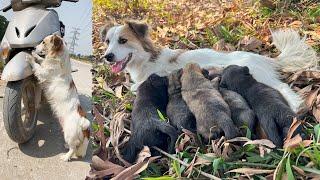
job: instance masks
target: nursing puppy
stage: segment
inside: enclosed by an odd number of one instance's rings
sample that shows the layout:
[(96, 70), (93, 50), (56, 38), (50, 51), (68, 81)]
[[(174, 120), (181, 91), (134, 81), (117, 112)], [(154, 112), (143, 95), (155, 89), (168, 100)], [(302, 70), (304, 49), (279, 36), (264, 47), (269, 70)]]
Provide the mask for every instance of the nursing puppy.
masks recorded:
[[(245, 99), (239, 94), (233, 91), (228, 90), (223, 88), (220, 88), (219, 90), (224, 99), (228, 105), (231, 111), (231, 117), (235, 125), (240, 128), (244, 126), (248, 127), (249, 131), (250, 130), (253, 134), (255, 130), (255, 125), (256, 121), (254, 112), (253, 111), (249, 106)], [(241, 136), (245, 136), (246, 131), (241, 131)]]
[[(68, 51), (63, 41), (63, 39), (56, 35), (50, 35), (44, 39), (42, 43), (36, 47), (36, 53), (32, 53), (34, 57), (30, 56), (27, 59), (30, 64), (31, 65), (35, 75), (40, 82), (46, 97), (54, 113), (61, 123), (64, 134), (64, 138), (69, 150), (65, 155), (61, 156), (61, 159), (68, 162), (74, 154), (79, 157), (83, 157), (86, 155), (87, 147), (89, 143), (89, 133), (90, 121), (85, 116), (86, 114), (81, 107), (77, 91), (71, 75), (71, 65)], [(40, 51), (45, 53), (45, 57), (44, 59), (37, 55)], [(42, 61), (41, 65), (34, 60)]]
[(143, 146), (150, 146), (148, 147), (156, 146), (162, 149), (171, 153), (174, 153), (175, 147), (175, 143), (178, 137), (178, 134), (176, 129), (168, 123), (161, 120), (159, 117), (157, 110), (164, 114), (165, 114), (168, 101), (167, 84), (167, 77), (159, 77), (158, 75), (152, 74), (149, 78), (138, 87), (137, 95), (133, 106), (131, 128), (131, 136), (129, 141), (124, 147), (122, 151), (125, 160), (131, 163), (135, 161), (138, 152), (142, 150)]
[(199, 65), (195, 64), (188, 64), (184, 69), (181, 77), (182, 91), (182, 96), (191, 111), (194, 115), (196, 119), (197, 128), (197, 132), (203, 136), (207, 140), (217, 138), (220, 134), (220, 132), (223, 132), (225, 137), (229, 139), (236, 137), (238, 134), (238, 128), (234, 124), (231, 118), (231, 113), (229, 108), (227, 104), (223, 99), (221, 95), (218, 90), (219, 85), (218, 83), (214, 84), (204, 77), (202, 70)]
[(227, 52), (220, 52), (209, 49), (197, 49), (193, 50), (173, 49), (160, 47), (153, 43), (150, 37), (149, 29), (148, 25), (141, 22), (129, 21), (121, 25), (113, 25), (109, 22), (101, 31), (101, 40), (105, 43), (107, 48), (104, 55), (106, 62), (110, 63), (113, 72), (117, 73), (121, 71), (126, 70), (130, 75), (135, 84), (130, 87), (134, 90), (153, 73), (155, 73), (161, 76), (166, 76), (174, 70), (182, 68), (189, 63), (198, 63), (202, 68), (215, 67), (224, 67), (231, 65), (248, 66), (250, 72), (256, 80), (278, 90), (285, 98), (288, 102), (291, 108), (296, 112), (298, 111), (300, 106), (303, 101), (301, 97), (296, 93), (285, 83), (281, 82), (278, 70), (293, 72), (299, 70), (315, 66), (318, 59), (315, 52), (310, 46), (305, 43), (305, 39), (301, 39), (297, 31), (289, 29), (276, 31), (271, 33), (274, 45), (278, 48), (281, 53), (278, 57), (272, 58), (248, 52), (241, 51)]
[(287, 102), (281, 94), (276, 90), (264, 84), (257, 82), (252, 76), (249, 72), (248, 67), (244, 67), (232, 65), (224, 69), (222, 75), (220, 86), (229, 89), (238, 93), (245, 98), (251, 107), (254, 111), (258, 119), (259, 123), (269, 139), (278, 147), (282, 147), (284, 138), (285, 138), (296, 114), (291, 110)]
[[(233, 91), (229, 90), (228, 89), (219, 87), (219, 90), (223, 98), (228, 105), (231, 111), (231, 117), (235, 125), (239, 128), (246, 126), (253, 133), (254, 133), (256, 120), (255, 115), (253, 111), (249, 106), (245, 99), (239, 94)], [(211, 68), (209, 69), (205, 69), (204, 68), (203, 73), (207, 78), (211, 80), (213, 84), (219, 84), (220, 82), (221, 76), (223, 69), (215, 68)], [(241, 136), (245, 136), (246, 132), (247, 131), (241, 131)]]
[(167, 115), (169, 119), (171, 125), (172, 125), (178, 129), (180, 134), (182, 131), (182, 129), (186, 129), (192, 131), (192, 132), (196, 132), (196, 121), (194, 116), (190, 110), (189, 109), (185, 101), (183, 100), (181, 92), (181, 83), (180, 79), (182, 74), (182, 69), (178, 69), (180, 70), (173, 71), (169, 76), (168, 74), (168, 93), (169, 99), (167, 107)]

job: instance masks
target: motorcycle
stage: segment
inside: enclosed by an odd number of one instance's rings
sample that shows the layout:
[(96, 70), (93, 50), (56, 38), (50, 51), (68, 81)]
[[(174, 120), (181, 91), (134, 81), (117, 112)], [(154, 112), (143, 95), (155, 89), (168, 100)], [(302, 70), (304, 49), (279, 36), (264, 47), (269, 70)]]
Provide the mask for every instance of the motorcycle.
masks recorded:
[(3, 108), (3, 118), (6, 131), (9, 137), (14, 141), (18, 143), (24, 143), (31, 139), (35, 131), (37, 123), (37, 117), (41, 102), (41, 96), (42, 92), (29, 64), (26, 60), (26, 56), (32, 52), (39, 43), (48, 35), (56, 34), (62, 37), (64, 36), (64, 26), (55, 10), (49, 8), (59, 7), (63, 1), (74, 2), (78, 2), (78, 0), (11, 0), (10, 4), (2, 9), (3, 13), (13, 9), (13, 15), (12, 19), (9, 23), (1, 43), (1, 55), (5, 62), (5, 66), (2, 73), (1, 79), (6, 81), (7, 83), (5, 88)]

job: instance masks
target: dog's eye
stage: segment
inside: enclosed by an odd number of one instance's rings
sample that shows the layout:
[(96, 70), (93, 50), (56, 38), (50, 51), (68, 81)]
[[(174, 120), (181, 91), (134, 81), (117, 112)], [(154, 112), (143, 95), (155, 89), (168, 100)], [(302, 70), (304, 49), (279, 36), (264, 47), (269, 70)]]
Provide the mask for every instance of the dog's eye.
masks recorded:
[(110, 40), (108, 39), (105, 41), (108, 45), (110, 42)]
[(125, 44), (127, 41), (127, 39), (123, 38), (120, 37), (118, 41), (120, 45), (121, 44)]

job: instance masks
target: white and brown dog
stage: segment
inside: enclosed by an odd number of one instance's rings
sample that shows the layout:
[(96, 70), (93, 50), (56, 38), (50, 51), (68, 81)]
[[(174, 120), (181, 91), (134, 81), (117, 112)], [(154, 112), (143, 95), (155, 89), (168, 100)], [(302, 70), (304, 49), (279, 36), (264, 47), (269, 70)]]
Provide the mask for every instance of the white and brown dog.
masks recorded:
[[(64, 43), (63, 39), (56, 35), (50, 35), (44, 39), (42, 43), (37, 46), (35, 52), (30, 57), (26, 58), (31, 65), (35, 75), (40, 82), (46, 97), (54, 113), (61, 123), (64, 134), (64, 138), (69, 150), (65, 155), (61, 156), (61, 159), (68, 162), (74, 154), (79, 157), (83, 157), (86, 155), (87, 147), (89, 143), (89, 135), (90, 121), (85, 116), (86, 114), (81, 107), (77, 91), (71, 75), (71, 64), (67, 48)], [(45, 58), (41, 58), (37, 53), (44, 52)], [(35, 60), (41, 61), (41, 65), (36, 62)]]
[(280, 81), (279, 69), (286, 71), (294, 71), (309, 68), (316, 65), (317, 58), (314, 50), (304, 42), (296, 31), (290, 30), (281, 30), (272, 33), (273, 43), (282, 53), (274, 59), (249, 52), (237, 51), (228, 53), (218, 52), (211, 49), (183, 50), (174, 50), (167, 48), (162, 48), (155, 46), (150, 38), (148, 30), (148, 25), (138, 22), (130, 21), (123, 25), (110, 26), (106, 25), (101, 31), (101, 40), (108, 45), (104, 57), (111, 65), (113, 72), (117, 73), (123, 70), (127, 70), (135, 84), (131, 87), (133, 91), (145, 80), (153, 73), (163, 76), (167, 75), (176, 69), (182, 68), (190, 62), (199, 64), (202, 68), (215, 67), (225, 67), (229, 65), (236, 65), (249, 67), (251, 73), (256, 80), (279, 90), (289, 103), (292, 109), (297, 112), (302, 102), (302, 98), (297, 94), (286, 84)]

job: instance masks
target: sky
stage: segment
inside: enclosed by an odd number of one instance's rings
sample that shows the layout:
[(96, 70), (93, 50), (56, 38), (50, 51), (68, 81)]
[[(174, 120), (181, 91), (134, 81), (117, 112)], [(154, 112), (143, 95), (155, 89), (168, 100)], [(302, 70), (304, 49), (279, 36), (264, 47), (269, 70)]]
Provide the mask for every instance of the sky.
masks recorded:
[[(92, 55), (92, 0), (80, 0), (76, 3), (68, 2), (62, 2), (61, 6), (55, 9), (59, 15), (60, 21), (62, 21), (66, 27), (65, 41), (70, 42), (73, 34), (71, 32), (73, 27), (82, 29), (80, 31), (79, 39), (76, 43), (80, 46), (75, 47), (75, 53), (83, 55)], [(10, 21), (13, 14), (12, 10), (5, 13), (4, 14), (1, 10), (0, 14), (6, 17)], [(9, 4), (10, 0), (0, 0), (0, 6), (1, 8)]]

